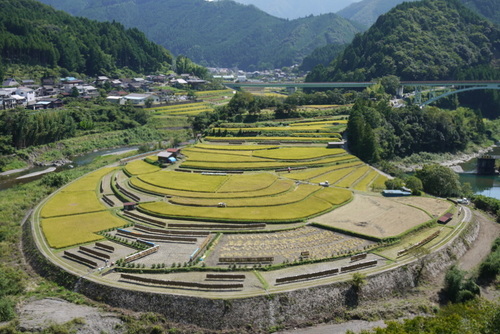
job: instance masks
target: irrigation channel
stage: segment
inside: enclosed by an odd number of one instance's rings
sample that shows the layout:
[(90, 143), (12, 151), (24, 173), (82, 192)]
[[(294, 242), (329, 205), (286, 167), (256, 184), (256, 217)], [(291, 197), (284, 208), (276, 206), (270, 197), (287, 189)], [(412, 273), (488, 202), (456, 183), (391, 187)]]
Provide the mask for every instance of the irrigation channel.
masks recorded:
[(39, 179), (44, 175), (51, 172), (59, 172), (78, 166), (82, 166), (90, 163), (97, 157), (116, 154), (121, 154), (123, 153), (137, 150), (138, 146), (126, 147), (122, 147), (111, 149), (98, 150), (82, 155), (70, 157), (71, 161), (61, 166), (37, 166), (15, 171), (0, 173), (0, 191), (8, 189), (16, 185), (27, 183)]

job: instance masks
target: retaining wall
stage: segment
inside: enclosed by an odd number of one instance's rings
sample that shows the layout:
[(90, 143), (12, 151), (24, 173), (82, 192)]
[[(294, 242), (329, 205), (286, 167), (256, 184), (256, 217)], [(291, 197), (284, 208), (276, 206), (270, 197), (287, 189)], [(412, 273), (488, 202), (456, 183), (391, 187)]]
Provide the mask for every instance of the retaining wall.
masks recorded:
[(148, 311), (160, 313), (175, 322), (192, 324), (211, 329), (247, 328), (253, 332), (266, 332), (270, 327), (282, 325), (292, 326), (306, 322), (311, 324), (336, 317), (341, 317), (346, 309), (362, 304), (366, 301), (381, 300), (395, 295), (399, 295), (417, 286), (419, 282), (426, 277), (435, 276), (451, 265), (468, 250), (470, 245), (479, 235), (479, 224), (473, 221), (457, 236), (450, 243), (431, 254), (407, 264), (368, 276), (365, 284), (359, 292), (348, 282), (339, 282), (292, 291), (239, 299), (215, 300), (195, 297), (135, 291), (115, 287), (72, 275), (54, 264), (42, 255), (33, 239), (30, 222), (24, 224), (23, 235), (23, 247), (27, 260), (38, 273), (58, 283), (98, 301), (104, 302), (112, 306), (126, 308), (137, 311)]

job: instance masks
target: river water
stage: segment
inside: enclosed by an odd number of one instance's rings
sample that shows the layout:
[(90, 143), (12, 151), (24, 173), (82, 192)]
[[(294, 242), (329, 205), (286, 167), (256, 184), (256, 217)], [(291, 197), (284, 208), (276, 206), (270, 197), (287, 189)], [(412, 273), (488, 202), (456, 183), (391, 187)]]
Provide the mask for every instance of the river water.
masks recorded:
[[(463, 182), (467, 182), (471, 184), (473, 192), (476, 194), (482, 195), (498, 199), (500, 199), (500, 175), (475, 175), (476, 169), (477, 159), (473, 159), (469, 161), (460, 165), (464, 171), (463, 173), (459, 173), (460, 181)], [(500, 155), (500, 147), (496, 146), (492, 151), (488, 152), (488, 154), (495, 155)]]
[(59, 172), (71, 168), (88, 164), (98, 157), (115, 154), (119, 154), (139, 149), (135, 146), (133, 147), (123, 147), (112, 149), (99, 150), (79, 156), (71, 157), (72, 162), (62, 166), (55, 167), (34, 167), (19, 172), (6, 175), (0, 175), (0, 191), (10, 188), (18, 184), (25, 184), (40, 178), (49, 170), (52, 172)]

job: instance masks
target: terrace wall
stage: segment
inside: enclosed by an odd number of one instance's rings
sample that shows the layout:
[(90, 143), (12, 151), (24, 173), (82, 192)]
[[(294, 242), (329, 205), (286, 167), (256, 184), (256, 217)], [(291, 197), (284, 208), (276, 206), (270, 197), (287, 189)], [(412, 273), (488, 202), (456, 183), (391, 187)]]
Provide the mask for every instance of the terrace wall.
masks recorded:
[(37, 272), (73, 290), (99, 301), (108, 303), (113, 306), (127, 308), (138, 311), (149, 311), (161, 313), (174, 322), (195, 324), (202, 327), (214, 329), (246, 328), (254, 332), (266, 332), (269, 327), (280, 325), (294, 326), (303, 323), (311, 324), (342, 316), (346, 309), (369, 301), (380, 300), (395, 295), (401, 295), (415, 287), (423, 279), (437, 275), (451, 265), (469, 249), (472, 242), (477, 238), (479, 231), (479, 223), (473, 222), (447, 245), (421, 259), (405, 265), (370, 275), (358, 295), (349, 282), (339, 282), (304, 289), (248, 298), (223, 300), (224, 299), (205, 299), (196, 297), (164, 294), (127, 290), (107, 285), (68, 273), (54, 264), (39, 251), (31, 230), (31, 223), (24, 224), (23, 232), (23, 247), (27, 260)]

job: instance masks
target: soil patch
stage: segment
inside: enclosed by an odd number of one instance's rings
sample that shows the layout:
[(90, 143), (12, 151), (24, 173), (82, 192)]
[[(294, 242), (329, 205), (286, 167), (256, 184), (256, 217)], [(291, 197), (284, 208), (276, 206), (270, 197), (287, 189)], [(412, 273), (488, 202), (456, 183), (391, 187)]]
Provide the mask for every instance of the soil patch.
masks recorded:
[(20, 321), (19, 326), (19, 330), (29, 332), (38, 332), (54, 324), (63, 324), (71, 321), (75, 319), (82, 319), (81, 324), (76, 325), (78, 328), (77, 332), (80, 334), (98, 334), (103, 333), (116, 334), (123, 333), (122, 327), (122, 321), (115, 315), (111, 313), (102, 311), (93, 307), (73, 304), (64, 300), (55, 298), (47, 298), (38, 300), (30, 300), (18, 307), (18, 312)]

